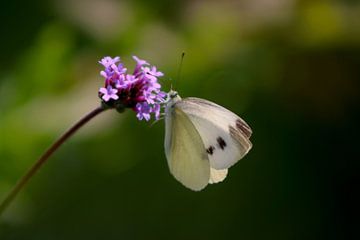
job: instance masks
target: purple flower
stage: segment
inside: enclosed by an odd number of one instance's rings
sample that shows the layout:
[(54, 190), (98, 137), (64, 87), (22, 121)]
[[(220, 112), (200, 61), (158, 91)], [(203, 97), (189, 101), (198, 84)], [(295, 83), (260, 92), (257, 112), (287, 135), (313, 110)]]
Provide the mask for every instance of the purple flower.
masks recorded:
[(127, 69), (125, 68), (120, 64), (117, 66), (114, 64), (112, 65), (104, 70), (105, 71), (101, 71), (100, 74), (102, 76), (106, 79), (113, 78), (113, 77), (115, 78), (125, 73), (126, 73)]
[(127, 82), (131, 83), (135, 83), (137, 79), (136, 79), (134, 75), (128, 74), (127, 73), (126, 78)]
[(117, 100), (119, 97), (115, 94), (119, 91), (118, 90), (113, 88), (109, 85), (108, 84), (107, 88), (101, 88), (100, 87), (99, 92), (103, 94), (102, 97), (102, 99), (106, 102), (110, 100), (111, 99)]
[(118, 78), (114, 80), (115, 84), (115, 87), (118, 89), (125, 89), (127, 86), (127, 82), (126, 84), (124, 75), (120, 75), (119, 78)]
[(150, 120), (150, 114), (152, 109), (151, 109), (150, 105), (145, 102), (141, 103), (137, 103), (135, 109), (137, 113), (137, 118), (140, 120), (145, 119), (146, 121)]
[(157, 77), (162, 77), (163, 75), (163, 73), (162, 72), (158, 72), (155, 66), (153, 66), (152, 68), (151, 66), (151, 70), (149, 67), (144, 67), (142, 68), (145, 75), (145, 77), (149, 78), (150, 80), (155, 81), (157, 80)]
[(156, 66), (151, 66), (148, 62), (133, 55), (133, 59), (136, 61), (136, 65), (133, 74), (126, 74), (127, 70), (120, 61), (120, 57), (110, 58), (112, 57), (104, 57), (99, 63), (103, 65), (105, 69), (99, 73), (105, 78), (105, 87), (100, 88), (99, 92), (99, 96), (103, 101), (104, 104), (111, 108), (115, 108), (120, 112), (127, 108), (133, 109), (137, 114), (137, 118), (140, 120), (145, 119), (146, 121), (150, 120), (152, 113), (156, 117), (154, 118), (159, 119), (161, 107), (167, 94), (161, 91), (161, 86), (158, 82), (158, 77), (162, 77), (163, 73), (157, 70)]
[(149, 65), (149, 63), (144, 60), (137, 58), (139, 57), (133, 56), (133, 58), (136, 62), (136, 64), (133, 75), (137, 77), (138, 77), (143, 74), (142, 69), (143, 66), (145, 65)]
[(111, 66), (113, 70), (113, 72), (119, 75), (124, 74), (125, 74), (127, 70), (128, 69), (124, 68), (123, 64), (120, 63), (120, 65), (119, 63), (117, 67), (115, 64)]
[(138, 63), (136, 64), (141, 66), (144, 65), (149, 65), (149, 63), (147, 61), (140, 59), (136, 56), (133, 56), (133, 59)]
[(152, 107), (152, 111), (155, 115), (155, 119), (158, 120), (159, 120), (160, 116), (160, 112), (161, 106), (160, 104), (155, 104), (153, 108)]
[(111, 65), (115, 65), (116, 63), (120, 61), (120, 57), (110, 58), (112, 57), (107, 56), (105, 57), (98, 62), (103, 65), (106, 68), (110, 67)]

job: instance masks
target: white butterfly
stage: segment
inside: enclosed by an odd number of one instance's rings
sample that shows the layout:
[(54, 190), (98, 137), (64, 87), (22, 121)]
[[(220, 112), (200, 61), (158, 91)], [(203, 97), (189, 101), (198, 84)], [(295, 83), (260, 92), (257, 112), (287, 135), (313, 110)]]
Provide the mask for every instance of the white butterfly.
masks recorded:
[(170, 171), (177, 180), (187, 187), (193, 190), (198, 191), (204, 188), (210, 183), (215, 183), (223, 181), (226, 177), (229, 168), (248, 153), (252, 146), (249, 139), (252, 133), (251, 129), (240, 117), (228, 110), (212, 102), (194, 97), (181, 99), (177, 92), (171, 90), (168, 94), (168, 100), (165, 110), (165, 124), (166, 128), (165, 141), (165, 151)]

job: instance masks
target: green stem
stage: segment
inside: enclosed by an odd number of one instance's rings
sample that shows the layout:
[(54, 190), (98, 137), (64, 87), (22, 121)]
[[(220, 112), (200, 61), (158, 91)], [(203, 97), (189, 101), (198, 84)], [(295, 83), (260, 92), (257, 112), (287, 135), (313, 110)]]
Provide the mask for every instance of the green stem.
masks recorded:
[(43, 154), (19, 180), (15, 186), (2, 202), (0, 206), (0, 217), (9, 205), (15, 198), (19, 192), (31, 178), (49, 158), (58, 148), (80, 128), (89, 121), (96, 116), (105, 110), (106, 110), (106, 107), (100, 106), (89, 113), (81, 119), (76, 123), (69, 129), (49, 147), (45, 153)]

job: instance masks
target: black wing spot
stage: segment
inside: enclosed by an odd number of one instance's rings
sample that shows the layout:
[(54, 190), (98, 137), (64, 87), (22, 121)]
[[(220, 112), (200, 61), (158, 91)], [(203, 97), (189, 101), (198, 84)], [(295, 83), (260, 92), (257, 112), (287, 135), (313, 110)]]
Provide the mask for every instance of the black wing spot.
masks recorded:
[(206, 152), (211, 155), (214, 153), (215, 147), (214, 146), (210, 146), (210, 147), (206, 149)]
[(220, 148), (223, 150), (224, 150), (224, 149), (227, 145), (223, 138), (222, 137), (218, 137), (217, 140), (218, 143)]

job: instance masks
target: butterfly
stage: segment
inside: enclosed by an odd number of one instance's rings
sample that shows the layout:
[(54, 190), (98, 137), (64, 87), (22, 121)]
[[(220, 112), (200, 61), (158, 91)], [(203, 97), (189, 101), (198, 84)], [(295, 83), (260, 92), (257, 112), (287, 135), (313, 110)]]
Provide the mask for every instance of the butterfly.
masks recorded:
[(248, 153), (252, 146), (250, 139), (252, 131), (248, 124), (237, 115), (223, 107), (207, 100), (193, 97), (186, 98), (182, 99), (176, 91), (171, 90), (168, 94), (168, 98), (165, 108), (165, 140), (164, 144), (166, 157), (171, 174), (181, 183), (186, 187), (195, 191), (200, 191), (209, 184), (221, 182), (226, 178), (229, 168)]

